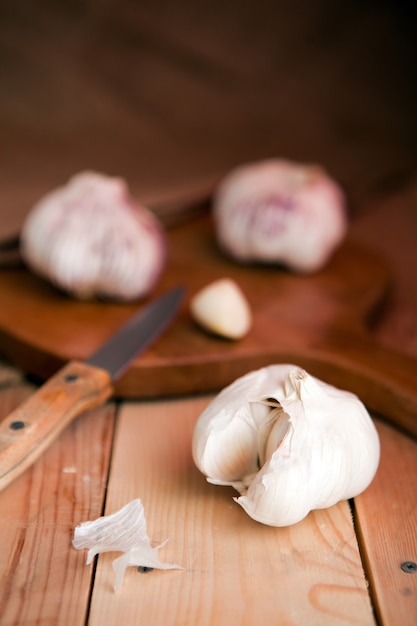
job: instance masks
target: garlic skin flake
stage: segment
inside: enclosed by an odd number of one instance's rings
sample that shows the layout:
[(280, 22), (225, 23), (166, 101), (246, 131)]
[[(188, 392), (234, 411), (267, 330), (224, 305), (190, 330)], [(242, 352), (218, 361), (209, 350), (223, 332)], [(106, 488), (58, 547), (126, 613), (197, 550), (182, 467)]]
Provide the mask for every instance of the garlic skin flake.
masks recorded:
[(338, 184), (319, 166), (300, 164), (281, 159), (272, 159), (238, 167), (225, 176), (217, 188), (213, 203), (213, 211), (217, 240), (224, 252), (236, 260), (242, 262), (258, 262), (280, 264), (300, 273), (309, 273), (317, 271), (325, 265), (346, 234), (348, 225), (344, 194)]
[(164, 231), (157, 218), (147, 208), (133, 200), (123, 179), (88, 171), (74, 175), (65, 186), (53, 190), (39, 200), (29, 213), (23, 225), (21, 235), (21, 254), (29, 268), (63, 290), (80, 299), (92, 298), (97, 296), (115, 300), (128, 301), (145, 297), (155, 286), (166, 264), (166, 244)]
[(273, 526), (287, 526), (301, 521), (311, 510), (329, 507), (342, 500), (353, 498), (366, 489), (373, 479), (379, 463), (380, 447), (378, 435), (371, 418), (362, 402), (352, 393), (338, 389), (313, 377), (299, 367), (289, 364), (268, 366), (246, 374), (224, 389), (215, 397), (198, 419), (193, 434), (192, 451), (194, 462), (210, 483), (233, 486), (241, 495), (235, 499), (254, 520)]
[(191, 313), (196, 322), (209, 331), (229, 339), (241, 339), (249, 332), (252, 322), (252, 315), (248, 301), (237, 283), (231, 279), (224, 278), (215, 281), (206, 286), (194, 295), (190, 304)]
[(143, 505), (140, 499), (135, 499), (130, 502), (113, 514), (101, 517), (93, 521), (83, 522), (74, 529), (73, 547), (77, 549), (88, 549), (86, 565), (89, 565), (97, 554), (116, 551), (125, 553), (113, 561), (112, 565), (115, 572), (115, 580), (114, 587), (116, 591), (121, 585), (127, 566), (141, 566), (162, 569), (184, 569), (178, 565), (161, 562), (158, 555), (158, 549), (165, 545), (166, 541), (156, 547), (152, 547), (146, 529), (146, 523)]

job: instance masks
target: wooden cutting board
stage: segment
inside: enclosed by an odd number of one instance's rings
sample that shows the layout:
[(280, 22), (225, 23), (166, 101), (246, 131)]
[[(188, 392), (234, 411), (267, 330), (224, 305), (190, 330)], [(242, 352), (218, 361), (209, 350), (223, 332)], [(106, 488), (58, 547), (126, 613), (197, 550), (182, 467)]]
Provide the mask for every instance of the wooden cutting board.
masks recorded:
[[(326, 381), (358, 394), (370, 409), (387, 417), (412, 433), (417, 435), (417, 361), (381, 346), (373, 340), (368, 321), (383, 299), (389, 286), (389, 271), (380, 258), (347, 238), (323, 271), (310, 276), (300, 276), (282, 268), (269, 266), (240, 265), (225, 257), (217, 247), (210, 214), (204, 214), (168, 230), (169, 259), (167, 269), (151, 298), (178, 284), (186, 286), (187, 294), (179, 315), (167, 331), (148, 351), (135, 361), (130, 369), (115, 386), (118, 397), (135, 398), (169, 396), (218, 390), (249, 370), (273, 363), (294, 363)], [(46, 379), (68, 360), (86, 358), (144, 303), (124, 304), (96, 301), (81, 302), (71, 298), (23, 268), (1, 270), (0, 275), (0, 351), (12, 362), (40, 379)], [(229, 276), (239, 284), (247, 296), (253, 312), (253, 328), (243, 340), (231, 341), (209, 335), (196, 325), (189, 312), (189, 300), (195, 292), (213, 280)]]

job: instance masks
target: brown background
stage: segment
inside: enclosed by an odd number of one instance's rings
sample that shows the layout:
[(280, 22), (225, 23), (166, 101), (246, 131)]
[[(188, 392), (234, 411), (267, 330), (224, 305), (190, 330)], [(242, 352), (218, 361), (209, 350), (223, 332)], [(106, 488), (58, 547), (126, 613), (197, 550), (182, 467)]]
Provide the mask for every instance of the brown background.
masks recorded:
[(415, 15), (411, 3), (366, 0), (342, 3), (325, 0), (226, 2), (218, 0), (201, 2), (156, 0), (23, 1), (3, 0), (0, 4), (0, 215), (4, 230), (16, 230), (24, 213), (43, 192), (84, 167), (125, 176), (138, 196), (187, 182), (221, 174), (237, 163), (273, 155), (322, 163), (343, 184), (351, 200), (351, 210), (355, 212), (368, 192), (402, 181), (413, 172), (417, 161), (417, 103)]
[(155, 0), (24, 1), (2, 0), (0, 4), (0, 239), (18, 230), (24, 215), (41, 195), (85, 167), (125, 176), (137, 198), (166, 197), (201, 188), (206, 195), (214, 181), (234, 165), (254, 159), (276, 156), (322, 163), (347, 191), (352, 218), (351, 237), (383, 254), (394, 277), (386, 313), (377, 321), (376, 334), (384, 343), (414, 355), (417, 349), (417, 288), (414, 269), (417, 265), (417, 200), (415, 175), (417, 160), (417, 33), (415, 3), (369, 0), (340, 3), (324, 0), (202, 2)]
[(366, 0), (338, 3), (329, 0), (223, 1), (106, 0), (66, 1), (1, 0), (0, 5), (0, 238), (18, 230), (24, 215), (41, 195), (80, 169), (91, 168), (126, 177), (137, 197), (169, 196), (176, 189), (202, 188), (234, 165), (253, 159), (278, 156), (322, 163), (346, 190), (353, 219), (351, 234), (384, 255), (393, 268), (394, 284), (388, 316), (382, 318), (380, 339), (413, 355), (417, 349), (416, 284), (413, 268), (417, 266), (417, 199), (415, 181), (417, 158), (417, 44), (416, 9), (411, 1)]

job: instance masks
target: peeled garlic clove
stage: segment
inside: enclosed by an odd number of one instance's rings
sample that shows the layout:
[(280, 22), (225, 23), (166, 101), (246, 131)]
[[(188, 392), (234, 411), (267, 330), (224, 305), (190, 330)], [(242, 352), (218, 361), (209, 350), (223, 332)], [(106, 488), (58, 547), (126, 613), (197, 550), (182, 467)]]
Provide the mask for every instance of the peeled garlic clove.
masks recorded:
[(93, 172), (84, 172), (72, 177), (66, 185), (50, 192), (35, 205), (24, 222), (21, 237), (21, 253), (29, 268), (62, 289), (80, 298), (99, 296), (119, 300), (131, 300), (144, 297), (153, 289), (163, 270), (166, 260), (166, 246), (164, 232), (156, 217), (147, 209), (133, 200), (130, 196), (126, 184), (122, 179), (110, 177)]
[(251, 261), (283, 264), (296, 271), (309, 273), (321, 269), (344, 238), (348, 227), (344, 195), (340, 187), (319, 167), (300, 164), (278, 159), (273, 159), (239, 167), (228, 174), (219, 185), (214, 198), (213, 209), (217, 239), (221, 248), (234, 259), (243, 262)]
[(240, 339), (248, 333), (252, 322), (251, 312), (250, 307), (242, 291), (235, 281), (226, 278), (212, 282), (197, 293), (192, 299), (190, 304), (191, 312), (195, 320), (204, 328), (216, 334), (232, 339)]
[[(378, 467), (380, 451), (378, 435), (369, 414), (361, 401), (352, 393), (340, 390), (313, 377), (296, 365), (272, 365), (250, 373), (238, 379), (217, 396), (198, 419), (193, 436), (193, 457), (197, 466), (210, 482), (233, 485), (242, 495), (235, 499), (254, 520), (273, 526), (286, 526), (302, 520), (311, 510), (330, 507), (341, 500), (355, 497), (370, 485)], [(233, 427), (233, 438), (224, 436)]]

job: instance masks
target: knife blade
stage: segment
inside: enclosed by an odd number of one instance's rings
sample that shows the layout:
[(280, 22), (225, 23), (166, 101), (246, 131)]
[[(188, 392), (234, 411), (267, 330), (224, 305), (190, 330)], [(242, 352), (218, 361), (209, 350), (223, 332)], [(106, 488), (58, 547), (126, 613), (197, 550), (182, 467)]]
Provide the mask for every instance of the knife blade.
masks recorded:
[(126, 371), (133, 359), (145, 350), (162, 333), (178, 311), (184, 292), (181, 286), (169, 291), (140, 310), (118, 331), (85, 361), (77, 360), (70, 361), (47, 381), (26, 401), (5, 418), (0, 425), (0, 490), (5, 488), (37, 460), (71, 421), (86, 411), (104, 403), (113, 393), (113, 383)]

